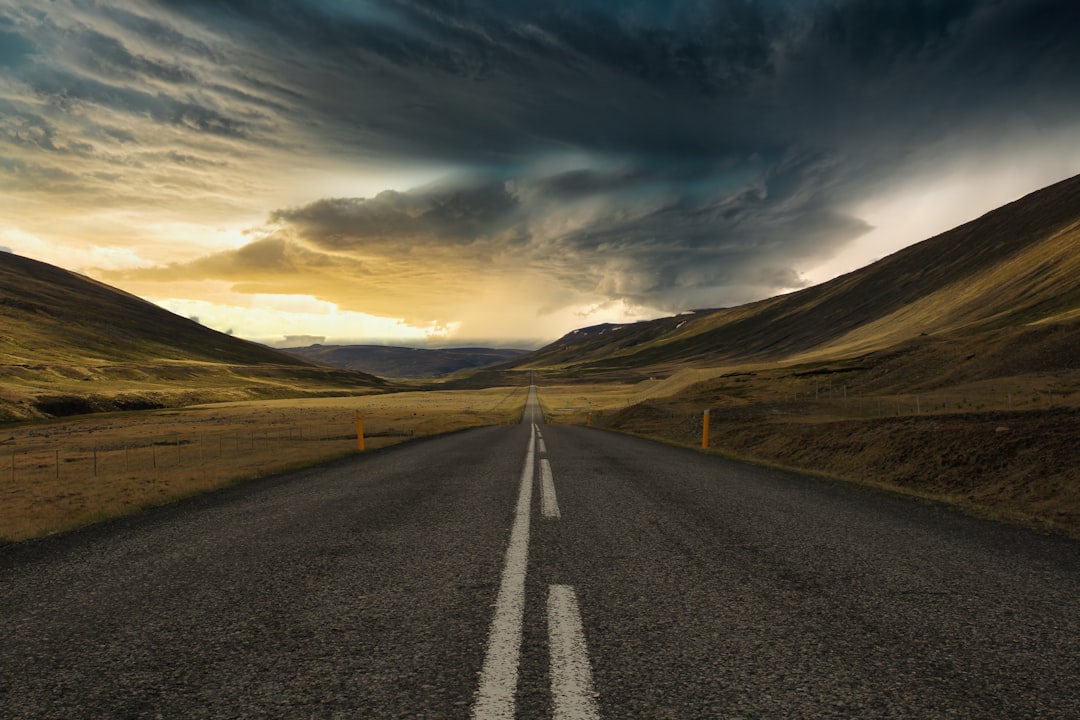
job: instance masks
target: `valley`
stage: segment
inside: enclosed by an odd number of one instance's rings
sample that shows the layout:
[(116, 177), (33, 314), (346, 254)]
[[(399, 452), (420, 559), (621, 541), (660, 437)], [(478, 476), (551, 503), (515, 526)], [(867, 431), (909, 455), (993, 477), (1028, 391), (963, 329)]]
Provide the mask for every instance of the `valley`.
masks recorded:
[[(740, 307), (690, 312), (649, 321), (582, 328), (532, 353), (478, 349), (422, 352), (399, 348), (307, 348), (306, 359), (223, 335), (82, 276), (1, 253), (0, 416), (7, 421), (0, 438), (0, 469), (11, 514), (0, 536), (17, 539), (72, 526), (230, 483), (347, 454), (356, 440), (350, 413), (361, 409), (370, 418), (373, 448), (414, 437), (511, 421), (529, 377), (535, 377), (546, 421), (634, 434), (700, 448), (704, 411), (711, 412), (708, 452), (917, 496), (988, 517), (1074, 535), (1080, 533), (1080, 257), (1080, 181), (1080, 176), (1051, 186), (859, 270), (818, 286)], [(101, 494), (72, 490), (63, 477), (99, 486), (87, 469), (96, 450), (161, 446), (166, 459), (170, 442), (180, 461), (208, 436), (252, 454), (209, 471), (189, 465), (188, 479), (166, 488), (142, 472), (119, 473), (118, 486)], [(348, 361), (377, 358), (390, 380), (349, 368)], [(142, 437), (150, 426), (164, 428), (156, 441)], [(489, 363), (485, 367), (461, 369), (460, 363)], [(280, 439), (297, 440), (286, 453)]]

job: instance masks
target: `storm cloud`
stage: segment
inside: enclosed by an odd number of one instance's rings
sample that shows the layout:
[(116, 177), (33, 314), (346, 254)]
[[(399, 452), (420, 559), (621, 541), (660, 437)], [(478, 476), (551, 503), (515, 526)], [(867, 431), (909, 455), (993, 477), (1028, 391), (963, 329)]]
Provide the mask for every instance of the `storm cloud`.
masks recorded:
[(326, 252), (391, 260), (436, 272), (438, 268), (472, 276), (488, 272), (511, 273), (526, 267), (541, 272), (575, 295), (593, 295), (673, 311), (715, 303), (718, 292), (738, 300), (754, 299), (780, 288), (798, 287), (803, 283), (790, 264), (826, 251), (868, 230), (864, 222), (830, 209), (823, 185), (810, 182), (806, 176), (824, 171), (819, 164), (805, 159), (766, 173), (756, 183), (740, 184), (737, 192), (716, 194), (684, 192), (680, 180), (635, 169), (600, 172), (577, 170), (536, 177), (526, 176), (464, 180), (406, 192), (387, 191), (369, 199), (323, 199), (305, 206), (274, 212), (268, 227), (287, 232), (295, 239)]
[[(41, 8), (0, 0), (0, 170), (13, 200), (34, 200), (61, 192), (73, 205), (164, 208), (172, 217), (202, 206), (218, 221), (233, 214), (249, 220), (249, 247), (212, 250), (111, 275), (131, 282), (232, 281), (239, 292), (303, 291), (354, 309), (433, 322), (460, 321), (477, 289), (522, 272), (544, 287), (538, 307), (611, 302), (662, 312), (743, 302), (806, 285), (806, 274), (876, 228), (858, 210), (869, 201), (970, 158), (1008, 152), (1021, 157), (1041, 140), (1080, 132), (1080, 6), (1071, 0), (717, 0), (713, 2), (492, 2), (488, 0), (387, 0), (297, 3), (280, 0), (160, 0), (139, 4), (62, 0)], [(336, 179), (362, 175), (368, 187), (389, 167), (424, 179), (404, 188), (399, 180), (359, 196), (310, 180), (331, 165)]]

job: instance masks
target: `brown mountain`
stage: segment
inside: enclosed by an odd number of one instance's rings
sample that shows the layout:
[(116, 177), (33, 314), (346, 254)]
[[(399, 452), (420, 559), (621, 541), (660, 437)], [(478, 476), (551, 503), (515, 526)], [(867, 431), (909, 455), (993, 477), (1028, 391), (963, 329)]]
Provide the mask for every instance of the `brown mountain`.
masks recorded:
[[(868, 266), (812, 288), (738, 307), (700, 311), (628, 325), (608, 325), (577, 330), (513, 364), (518, 367), (555, 369), (583, 376), (600, 376), (632, 370), (649, 371), (682, 366), (715, 366), (754, 363), (805, 363), (911, 351), (914, 346), (949, 345), (978, 375), (1076, 367), (1080, 360), (1080, 248), (1080, 179), (1079, 175), (1033, 193), (952, 230), (909, 247)], [(956, 375), (960, 367), (942, 369)]]
[[(1080, 536), (1080, 256), (1080, 176), (1040, 190), (952, 230), (909, 247), (864, 268), (815, 287), (739, 307), (700, 311), (631, 325), (584, 327), (518, 362), (519, 368), (534, 368), (542, 386), (570, 379), (619, 382), (599, 392), (586, 383), (577, 393), (592, 399), (588, 415), (596, 426), (660, 438), (698, 448), (705, 439), (705, 417), (710, 417), (709, 449), (732, 456), (918, 495), (994, 518), (1017, 521)], [(552, 422), (587, 422), (580, 402), (556, 402), (557, 395), (544, 408)], [(514, 372), (505, 366), (482, 372), (492, 376)]]
[(8, 420), (119, 409), (164, 406), (210, 401), (312, 394), (361, 392), (385, 386), (385, 382), (367, 374), (316, 367), (293, 356), (215, 331), (110, 286), (60, 268), (9, 253), (0, 253), (0, 420)]

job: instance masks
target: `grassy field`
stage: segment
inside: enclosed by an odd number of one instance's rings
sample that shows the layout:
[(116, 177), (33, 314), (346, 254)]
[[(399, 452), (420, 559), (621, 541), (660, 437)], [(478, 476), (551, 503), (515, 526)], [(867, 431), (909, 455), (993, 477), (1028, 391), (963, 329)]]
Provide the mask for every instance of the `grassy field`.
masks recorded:
[(572, 424), (591, 422), (593, 426), (627, 432), (691, 447), (701, 446), (704, 410), (710, 410), (710, 451), (740, 459), (803, 471), (909, 494), (957, 506), (975, 514), (1080, 536), (1080, 383), (1080, 372), (1024, 375), (909, 392), (873, 393), (872, 372), (861, 378), (856, 372), (827, 372), (832, 366), (796, 369), (726, 368), (678, 372), (666, 379), (619, 385), (572, 385), (540, 388), (540, 402), (550, 422)]
[[(818, 473), (947, 502), (981, 514), (1080, 535), (1080, 446), (1080, 373), (1033, 374), (908, 392), (876, 392), (872, 368), (861, 375), (839, 364), (793, 368), (759, 367), (690, 368), (632, 383), (540, 385), (539, 398), (548, 423), (592, 425), (700, 447), (703, 409), (711, 410), (710, 450), (743, 459)], [(357, 452), (356, 413), (361, 412), (368, 451), (415, 438), (476, 426), (518, 421), (527, 394), (521, 386), (471, 390), (408, 392), (362, 396), (230, 402), (175, 409), (91, 415), (2, 426), (0, 430), (0, 540), (14, 541), (77, 527), (245, 480), (322, 462)]]
[(700, 415), (703, 410), (717, 407), (753, 414), (760, 412), (775, 416), (798, 416), (803, 422), (824, 422), (832, 420), (954, 413), (1049, 409), (1056, 407), (1080, 408), (1080, 372), (1058, 372), (974, 381), (946, 387), (920, 387), (915, 381), (884, 386), (871, 384), (873, 372), (860, 372), (836, 363), (790, 368), (756, 365), (678, 370), (665, 377), (626, 383), (588, 383), (542, 386), (539, 397), (549, 423), (584, 424), (590, 411), (596, 419), (634, 405), (655, 401), (678, 415)]
[(367, 451), (412, 439), (477, 426), (517, 422), (527, 399), (525, 387), (502, 387), (476, 391), (416, 392), (350, 397), (232, 402), (177, 409), (93, 415), (0, 427), (0, 541), (15, 541), (64, 530), (157, 505), (245, 480), (322, 462), (358, 452), (356, 413), (361, 412)]
[(715, 369), (698, 369), (688, 368), (679, 370), (664, 378), (648, 379), (636, 382), (614, 383), (580, 383), (571, 385), (545, 384), (538, 388), (538, 397), (547, 422), (554, 424), (586, 424), (591, 413), (596, 419), (630, 406), (646, 402), (654, 398), (668, 397), (693, 385), (729, 372), (726, 368)]

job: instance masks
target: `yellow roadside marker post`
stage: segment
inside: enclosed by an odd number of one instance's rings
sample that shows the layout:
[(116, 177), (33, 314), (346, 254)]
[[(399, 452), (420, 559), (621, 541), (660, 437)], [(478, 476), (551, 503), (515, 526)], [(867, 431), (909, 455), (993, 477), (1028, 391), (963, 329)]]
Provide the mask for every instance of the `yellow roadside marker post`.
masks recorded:
[(359, 452), (365, 452), (365, 444), (363, 423), (362, 416), (360, 411), (356, 411), (355, 416), (357, 431), (358, 448)]
[(708, 449), (709, 443), (710, 410), (706, 409), (703, 415), (702, 445), (702, 449)]

